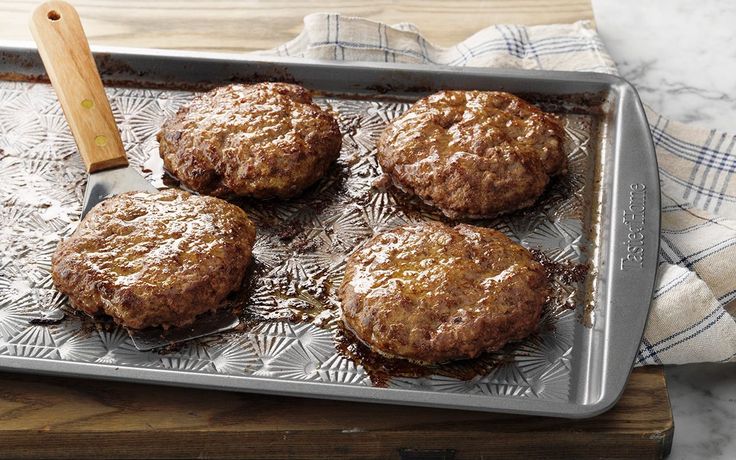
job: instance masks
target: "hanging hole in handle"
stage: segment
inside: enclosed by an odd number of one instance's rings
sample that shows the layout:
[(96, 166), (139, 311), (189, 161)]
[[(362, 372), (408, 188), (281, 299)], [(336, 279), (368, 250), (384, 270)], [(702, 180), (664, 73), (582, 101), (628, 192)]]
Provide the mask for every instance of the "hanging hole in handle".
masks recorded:
[(47, 18), (52, 21), (57, 21), (61, 19), (61, 15), (56, 11), (54, 10), (52, 10), (47, 13)]

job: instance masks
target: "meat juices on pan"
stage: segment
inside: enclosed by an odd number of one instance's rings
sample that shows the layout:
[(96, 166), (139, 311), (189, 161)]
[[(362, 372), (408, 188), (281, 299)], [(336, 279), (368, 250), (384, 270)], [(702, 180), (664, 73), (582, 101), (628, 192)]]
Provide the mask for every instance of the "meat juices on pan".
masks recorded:
[(339, 155), (342, 139), (337, 122), (331, 113), (314, 104), (310, 91), (297, 85), (282, 83), (260, 83), (251, 85), (236, 84), (220, 87), (197, 96), (189, 103), (179, 109), (175, 116), (165, 122), (157, 136), (160, 145), (159, 152), (167, 171), (187, 187), (200, 193), (223, 197), (243, 196), (260, 199), (293, 197), (321, 178)]
[(67, 295), (75, 308), (91, 315), (104, 314), (111, 316), (118, 324), (135, 329), (157, 326), (184, 326), (194, 321), (197, 315), (218, 308), (230, 293), (239, 289), (249, 263), (255, 236), (255, 228), (243, 210), (218, 198), (194, 195), (175, 189), (168, 189), (157, 193), (131, 192), (114, 196), (101, 202), (88, 213), (71, 236), (59, 243), (52, 259), (52, 278), (58, 290)]
[(551, 176), (565, 172), (568, 162), (562, 148), (564, 131), (556, 116), (544, 112), (509, 93), (482, 91), (442, 91), (419, 100), (385, 129), (378, 142), (378, 160), (382, 169), (398, 188), (417, 196), (425, 202), (438, 208), (449, 218), (477, 218), (488, 217), (530, 206), (542, 194)]
[(400, 357), (423, 363), (439, 363), (452, 360), (473, 358), (484, 352), (498, 350), (508, 342), (522, 339), (536, 330), (549, 290), (544, 269), (527, 250), (498, 231), (462, 224), (453, 228), (440, 223), (433, 222), (414, 226), (401, 227), (378, 234), (348, 257), (343, 282), (339, 290), (344, 323), (355, 335), (375, 351), (391, 357)]

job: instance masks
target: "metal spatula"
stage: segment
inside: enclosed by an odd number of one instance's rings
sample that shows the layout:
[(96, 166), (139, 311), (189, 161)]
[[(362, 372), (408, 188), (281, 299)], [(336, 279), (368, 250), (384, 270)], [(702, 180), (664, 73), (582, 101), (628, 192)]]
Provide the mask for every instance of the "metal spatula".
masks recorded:
[[(31, 19), (30, 28), (49, 78), (56, 93), (88, 173), (88, 179), (81, 216), (85, 216), (90, 209), (109, 196), (130, 191), (158, 191), (134, 169), (129, 166), (121, 138), (77, 12), (70, 4), (60, 1), (51, 1), (42, 4), (34, 12)], [(184, 329), (172, 329), (162, 334), (155, 330), (141, 331), (128, 330), (138, 349), (147, 350), (231, 329), (239, 324), (237, 316), (223, 309), (207, 321), (198, 321), (195, 326)]]

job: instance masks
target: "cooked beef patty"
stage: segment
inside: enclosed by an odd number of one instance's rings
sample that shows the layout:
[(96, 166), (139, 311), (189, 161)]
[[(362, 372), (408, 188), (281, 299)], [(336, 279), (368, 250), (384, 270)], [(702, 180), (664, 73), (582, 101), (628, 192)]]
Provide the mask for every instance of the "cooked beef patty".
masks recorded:
[(378, 141), (378, 162), (397, 188), (416, 195), (427, 203), (436, 207), (449, 217), (482, 218), (530, 206), (541, 195), (551, 176), (565, 171), (567, 162), (562, 146), (564, 131), (556, 117), (544, 112), (513, 95), (502, 92), (464, 91), (442, 91), (420, 100), (387, 127)]
[(282, 83), (261, 83), (250, 85), (235, 84), (217, 88), (198, 96), (180, 109), (174, 117), (165, 122), (157, 137), (160, 144), (160, 155), (167, 171), (180, 180), (183, 185), (198, 192), (220, 197), (241, 196), (259, 198), (289, 198), (299, 193), (322, 177), (339, 154), (342, 140), (337, 122), (331, 113), (313, 103), (311, 93), (303, 87)]
[(238, 207), (216, 198), (192, 195), (183, 191), (170, 189), (158, 193), (130, 192), (108, 198), (96, 206), (87, 214), (73, 234), (59, 244), (52, 258), (52, 276), (56, 287), (69, 297), (74, 307), (91, 315), (102, 313), (109, 315), (119, 324), (136, 329), (152, 326), (182, 326), (192, 322), (197, 315), (218, 308), (230, 293), (239, 289), (251, 257), (251, 252), (255, 237), (255, 229), (245, 212)]
[(428, 223), (413, 227), (401, 227), (376, 235), (348, 258), (344, 280), (339, 291), (344, 322), (363, 342), (379, 353), (426, 363), (437, 363), (475, 357), (483, 352), (497, 350), (508, 342), (523, 339), (537, 328), (543, 305), (548, 294), (547, 280), (543, 266), (534, 260), (529, 252), (498, 231), (463, 224), (453, 228), (439, 223)]

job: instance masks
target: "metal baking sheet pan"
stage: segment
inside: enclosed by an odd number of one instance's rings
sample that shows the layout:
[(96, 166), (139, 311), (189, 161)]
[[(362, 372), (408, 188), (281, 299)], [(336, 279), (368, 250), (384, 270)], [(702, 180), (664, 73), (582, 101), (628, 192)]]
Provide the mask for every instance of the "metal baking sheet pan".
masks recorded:
[[(54, 93), (45, 80), (40, 60), (30, 44), (2, 44), (0, 51), (0, 255), (0, 368), (6, 370), (323, 398), (568, 417), (589, 417), (611, 408), (624, 389), (645, 325), (655, 277), (659, 238), (659, 192), (656, 160), (644, 112), (634, 88), (622, 79), (604, 74), (459, 68), (377, 63), (341, 63), (148, 50), (102, 49), (94, 50), (130, 159), (156, 186), (165, 187), (155, 136), (162, 122), (197, 92), (224, 83), (272, 80), (296, 82), (317, 92), (319, 103), (336, 111), (345, 138), (340, 158), (330, 174), (304, 195), (290, 201), (243, 204), (259, 228), (254, 254), (256, 263), (245, 309), (262, 319), (223, 335), (195, 340), (175, 349), (142, 352), (136, 349), (125, 331), (112, 325), (104, 327), (74, 313), (50, 280), (50, 257), (59, 239), (70, 234), (78, 223), (85, 173)], [(565, 302), (545, 311), (540, 332), (504, 351), (497, 363), (470, 379), (441, 375), (389, 378), (384, 387), (374, 385), (365, 367), (337, 347), (338, 302), (336, 296), (347, 254), (376, 231), (441, 216), (426, 207), (404, 203), (405, 198), (373, 186), (381, 173), (375, 159), (375, 141), (385, 124), (427, 93), (447, 89), (507, 90), (560, 115), (566, 130), (565, 148), (570, 159), (570, 173), (556, 182), (534, 208), (479, 223), (497, 228), (556, 262), (587, 265), (587, 279), (556, 288)]]

